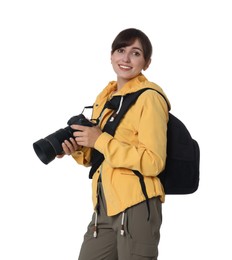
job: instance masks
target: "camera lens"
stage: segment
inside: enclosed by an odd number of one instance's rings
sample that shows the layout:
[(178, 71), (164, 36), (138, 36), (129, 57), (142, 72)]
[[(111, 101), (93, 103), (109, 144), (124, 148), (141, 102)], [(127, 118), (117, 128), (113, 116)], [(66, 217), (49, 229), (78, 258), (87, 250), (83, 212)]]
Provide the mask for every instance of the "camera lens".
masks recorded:
[(54, 160), (56, 156), (62, 154), (63, 152), (62, 144), (65, 140), (69, 140), (73, 135), (74, 130), (70, 127), (73, 124), (88, 126), (90, 127), (95, 125), (85, 118), (83, 114), (80, 114), (69, 119), (67, 128), (61, 129), (49, 135), (43, 139), (38, 140), (37, 142), (33, 143), (33, 147), (35, 152), (41, 161), (45, 164), (47, 164)]
[(64, 140), (68, 140), (71, 136), (72, 138), (73, 131), (74, 130), (70, 127), (65, 128), (57, 131), (43, 139), (38, 140), (37, 142), (33, 143), (33, 147), (35, 152), (41, 161), (45, 164), (47, 164), (54, 160), (56, 156), (63, 153), (62, 144)]
[(44, 164), (48, 164), (50, 162), (56, 157), (56, 153), (51, 144), (45, 139), (40, 139), (40, 140), (34, 143), (33, 146), (35, 152), (39, 158)]

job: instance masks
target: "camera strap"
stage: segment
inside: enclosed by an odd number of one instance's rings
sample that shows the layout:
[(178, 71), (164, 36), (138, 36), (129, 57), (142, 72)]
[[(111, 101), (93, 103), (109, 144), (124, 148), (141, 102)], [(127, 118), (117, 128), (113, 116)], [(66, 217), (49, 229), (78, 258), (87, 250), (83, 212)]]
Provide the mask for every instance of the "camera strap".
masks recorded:
[(85, 109), (93, 109), (93, 106), (85, 106), (82, 111), (81, 114), (83, 114)]

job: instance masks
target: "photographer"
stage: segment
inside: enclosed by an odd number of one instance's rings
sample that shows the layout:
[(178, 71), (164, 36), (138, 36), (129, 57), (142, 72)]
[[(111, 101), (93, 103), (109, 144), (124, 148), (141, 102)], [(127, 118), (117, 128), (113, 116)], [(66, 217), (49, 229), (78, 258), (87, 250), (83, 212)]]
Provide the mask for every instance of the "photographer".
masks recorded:
[[(168, 107), (163, 97), (155, 91), (149, 89), (143, 93), (125, 115), (113, 136), (102, 130), (108, 118), (114, 113), (111, 108), (104, 108), (105, 103), (118, 95), (120, 101), (118, 111), (125, 95), (147, 87), (156, 89), (165, 95), (159, 86), (147, 80), (141, 72), (147, 70), (151, 62), (152, 46), (149, 39), (142, 31), (132, 28), (121, 31), (112, 43), (111, 58), (112, 66), (117, 76), (117, 80), (109, 83), (97, 97), (94, 104), (92, 118), (99, 118), (99, 125), (90, 127), (76, 124), (70, 126), (75, 130), (72, 138), (63, 142), (62, 147), (66, 155), (71, 155), (80, 164), (91, 167), (91, 156), (94, 150), (103, 154), (105, 159), (99, 168), (94, 172), (92, 182), (92, 193), (94, 213), (86, 232), (78, 260), (98, 260), (102, 259), (113, 260), (132, 260), (145, 259), (156, 260), (158, 256), (158, 248), (162, 218), (161, 206), (165, 196), (162, 185), (157, 175), (164, 169), (166, 157), (166, 137), (168, 117)], [(141, 188), (139, 179), (131, 170), (138, 170), (143, 176), (149, 201), (149, 217), (145, 198)], [(65, 155), (58, 155), (59, 159)]]

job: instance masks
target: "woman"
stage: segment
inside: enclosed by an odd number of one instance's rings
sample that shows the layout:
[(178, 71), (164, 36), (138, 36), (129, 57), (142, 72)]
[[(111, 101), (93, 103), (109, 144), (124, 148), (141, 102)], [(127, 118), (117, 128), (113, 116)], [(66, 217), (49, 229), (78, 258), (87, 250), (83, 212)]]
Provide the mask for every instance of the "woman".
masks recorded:
[[(161, 182), (157, 176), (164, 169), (166, 157), (166, 136), (168, 117), (168, 108), (167, 103), (161, 95), (152, 90), (146, 90), (129, 110), (119, 125), (114, 136), (102, 131), (104, 125), (113, 112), (111, 108), (104, 108), (105, 103), (113, 97), (118, 96), (122, 97), (143, 88), (153, 88), (165, 95), (160, 87), (154, 83), (148, 81), (141, 71), (147, 70), (151, 62), (152, 46), (148, 37), (140, 30), (132, 28), (121, 31), (112, 43), (111, 60), (112, 66), (117, 76), (117, 80), (109, 83), (97, 97), (93, 109), (93, 118), (99, 118), (99, 126), (89, 127), (77, 125), (71, 126), (75, 130), (80, 130), (74, 132), (74, 138), (67, 140), (62, 144), (65, 154), (70, 155), (80, 164), (87, 166), (91, 166), (91, 155), (93, 148), (103, 154), (105, 159), (93, 176), (92, 185), (94, 214), (84, 238), (80, 253), (79, 260), (98, 260), (102, 259), (119, 260), (157, 259), (160, 234), (160, 228), (162, 219), (161, 206), (165, 196)], [(137, 176), (133, 173), (132, 169), (140, 172), (143, 176), (148, 196), (150, 213), (148, 218), (146, 201)]]

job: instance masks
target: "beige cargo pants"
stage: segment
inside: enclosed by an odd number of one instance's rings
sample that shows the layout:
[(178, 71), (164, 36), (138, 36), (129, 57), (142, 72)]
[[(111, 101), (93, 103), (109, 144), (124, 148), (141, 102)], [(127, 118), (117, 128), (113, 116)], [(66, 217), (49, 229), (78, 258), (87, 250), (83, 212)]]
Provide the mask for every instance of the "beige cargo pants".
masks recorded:
[(159, 198), (153, 198), (149, 200), (150, 210), (150, 217), (148, 221), (148, 211), (145, 201), (129, 208), (124, 212), (112, 217), (108, 217), (106, 213), (106, 206), (103, 191), (99, 183), (99, 201), (98, 214), (94, 213), (91, 221), (86, 232), (78, 260), (157, 260), (158, 254), (158, 245), (160, 237), (160, 228), (162, 220), (161, 205)]

